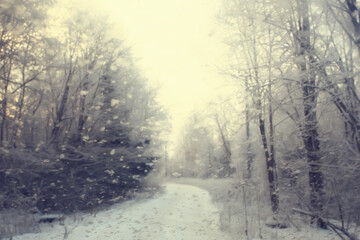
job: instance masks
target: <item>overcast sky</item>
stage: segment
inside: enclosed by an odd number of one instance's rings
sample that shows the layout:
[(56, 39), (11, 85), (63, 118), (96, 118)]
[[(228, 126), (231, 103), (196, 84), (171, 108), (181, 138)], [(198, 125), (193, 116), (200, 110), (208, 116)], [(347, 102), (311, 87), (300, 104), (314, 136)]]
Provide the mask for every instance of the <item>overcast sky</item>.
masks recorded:
[(125, 44), (131, 47), (133, 55), (138, 59), (138, 64), (144, 75), (153, 84), (161, 87), (159, 93), (159, 102), (170, 110), (173, 121), (174, 130), (177, 135), (189, 112), (196, 106), (200, 106), (214, 96), (222, 83), (222, 77), (218, 73), (216, 66), (221, 66), (224, 61), (224, 48), (216, 17), (220, 6), (220, 0), (91, 0), (86, 1), (76, 1), (76, 4), (80, 4), (84, 7), (89, 8), (93, 11), (103, 11), (116, 25), (117, 33), (120, 38), (125, 40)]

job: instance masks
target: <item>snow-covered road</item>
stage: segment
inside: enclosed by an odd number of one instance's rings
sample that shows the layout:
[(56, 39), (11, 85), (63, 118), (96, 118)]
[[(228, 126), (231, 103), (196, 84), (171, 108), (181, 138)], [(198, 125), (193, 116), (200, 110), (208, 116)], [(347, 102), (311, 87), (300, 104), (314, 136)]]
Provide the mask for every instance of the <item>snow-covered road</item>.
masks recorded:
[(59, 240), (64, 239), (65, 227), (70, 232), (67, 239), (72, 240), (137, 240), (150, 240), (154, 239), (159, 240), (167, 239), (176, 240), (203, 240), (220, 239), (225, 240), (230, 238), (225, 232), (221, 232), (219, 228), (219, 216), (218, 209), (211, 203), (211, 199), (207, 191), (201, 189), (193, 186), (169, 183), (165, 185), (165, 192), (154, 199), (138, 202), (134, 201), (117, 205), (108, 210), (100, 212), (95, 217), (91, 215), (86, 215), (82, 216), (82, 220), (71, 223), (71, 220), (65, 222), (65, 226), (56, 225), (52, 227), (44, 225), (41, 226), (42, 233), (22, 235), (14, 238), (14, 240)]

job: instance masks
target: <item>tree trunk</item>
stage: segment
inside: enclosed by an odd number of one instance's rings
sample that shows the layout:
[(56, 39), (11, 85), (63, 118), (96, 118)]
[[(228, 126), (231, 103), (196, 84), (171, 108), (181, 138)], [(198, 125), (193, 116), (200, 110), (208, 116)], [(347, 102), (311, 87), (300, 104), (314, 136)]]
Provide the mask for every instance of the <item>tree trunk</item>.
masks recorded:
[(260, 112), (258, 116), (259, 120), (259, 127), (263, 145), (266, 163), (266, 165), (268, 177), (270, 196), (272, 210), (273, 214), (278, 212), (279, 204), (279, 198), (277, 188), (276, 175), (276, 171), (275, 160), (271, 153), (270, 152), (270, 148), (269, 150), (266, 134), (266, 128), (262, 113)]
[[(274, 133), (273, 114), (274, 116), (273, 108), (272, 103), (273, 105), (272, 94), (272, 55), (273, 49), (272, 45), (273, 43), (271, 37), (271, 32), (270, 25), (268, 30), (269, 44), (269, 49), (268, 70), (268, 103), (269, 131), (269, 141), (270, 149), (269, 147), (270, 161), (272, 162), (273, 172), (274, 177), (275, 181), (274, 181), (277, 185), (277, 174), (275, 156), (275, 150)], [(278, 188), (274, 190), (278, 191)]]
[(250, 114), (249, 105), (250, 104), (246, 103), (245, 118), (246, 116), (246, 132), (247, 150), (247, 169), (246, 174), (247, 174), (246, 178), (249, 179), (251, 178), (252, 169), (253, 159), (252, 148), (251, 143), (250, 122)]
[(24, 107), (25, 94), (26, 90), (25, 86), (23, 86), (18, 101), (18, 108), (16, 114), (14, 118), (15, 123), (14, 124), (11, 139), (12, 146), (16, 148), (17, 146), (18, 137), (21, 124), (23, 107)]
[(26, 83), (25, 74), (25, 70), (26, 64), (24, 64), (22, 68), (22, 83), (21, 92), (18, 99), (18, 103), (17, 110), (15, 114), (14, 120), (14, 124), (11, 139), (11, 145), (12, 143), (13, 147), (17, 147), (17, 145), (18, 135), (21, 123), (20, 122), (22, 118), (22, 113), (24, 106), (26, 91), (26, 86), (25, 81)]
[(316, 85), (316, 75), (314, 67), (315, 61), (312, 54), (310, 39), (310, 32), (309, 9), (307, 0), (300, 0), (299, 5), (300, 14), (299, 21), (299, 29), (297, 38), (299, 42), (299, 55), (304, 60), (299, 65), (302, 75), (301, 83), (302, 87), (303, 103), (304, 119), (304, 123), (301, 130), (309, 169), (310, 204), (313, 210), (318, 213), (321, 213), (323, 209), (323, 175), (320, 166), (320, 158), (319, 154), (320, 146), (317, 127), (318, 125), (316, 109), (317, 100)]
[[(85, 124), (88, 118), (88, 116), (86, 113), (86, 101), (89, 89), (90, 79), (90, 75), (89, 71), (91, 71), (94, 69), (97, 59), (95, 58), (90, 64), (86, 66), (86, 72), (85, 76), (84, 81), (82, 84), (81, 90), (87, 92), (85, 93), (80, 93), (80, 104), (79, 108), (80, 108), (78, 123), (77, 127), (76, 140), (78, 142), (82, 142), (82, 137)], [(97, 89), (96, 90), (93, 97), (91, 102), (89, 103), (89, 107), (91, 107), (93, 102), (96, 95)]]
[[(10, 77), (12, 70), (12, 60), (10, 59), (8, 64), (5, 63), (2, 67), (3, 74), (4, 78), (4, 83), (3, 98), (1, 103), (2, 107), (2, 119), (0, 127), (0, 146), (3, 146), (5, 139), (7, 142), (8, 138), (8, 131), (7, 122), (8, 114), (7, 115), (8, 108), (8, 90), (10, 81)], [(8, 65), (8, 69), (6, 69), (7, 64)]]
[(64, 89), (59, 108), (57, 110), (56, 114), (56, 118), (53, 124), (53, 128), (52, 130), (50, 139), (49, 144), (54, 144), (58, 141), (58, 137), (60, 133), (61, 127), (61, 125), (60, 125), (63, 120), (63, 118), (65, 111), (69, 93), (70, 87), (69, 85), (72, 78), (73, 72), (73, 71), (70, 67), (69, 73), (68, 73)]
[(6, 90), (7, 92), (7, 87), (5, 87), (5, 96), (3, 100), (2, 101), (2, 118), (0, 132), (0, 146), (3, 146), (4, 141), (6, 138), (5, 134), (6, 135), (5, 131), (6, 131), (7, 113), (7, 97)]

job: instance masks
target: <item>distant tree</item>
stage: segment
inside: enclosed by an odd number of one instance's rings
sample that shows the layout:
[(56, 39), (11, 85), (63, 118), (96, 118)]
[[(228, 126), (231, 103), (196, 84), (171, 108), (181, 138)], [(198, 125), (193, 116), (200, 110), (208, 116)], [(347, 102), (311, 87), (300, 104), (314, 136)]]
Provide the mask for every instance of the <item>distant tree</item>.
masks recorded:
[[(275, 69), (272, 68), (273, 48), (275, 33), (272, 26), (263, 26), (258, 24), (259, 19), (266, 18), (270, 10), (262, 3), (255, 2), (248, 4), (242, 1), (227, 1), (225, 4), (226, 11), (223, 18), (224, 23), (230, 27), (233, 33), (227, 43), (235, 54), (236, 62), (233, 69), (230, 70), (230, 74), (237, 80), (238, 84), (246, 89), (246, 96), (251, 99), (251, 106), (254, 106), (263, 149), (266, 168), (267, 173), (272, 211), (277, 214), (279, 206), (279, 195), (276, 170), (275, 149), (274, 137), (273, 116), (274, 112), (272, 106), (273, 104), (271, 84)], [(250, 103), (245, 99), (245, 115), (246, 119), (247, 138), (250, 139), (250, 114)], [(248, 171), (247, 176), (251, 175), (252, 154), (247, 153)], [(264, 33), (268, 34), (265, 38)], [(248, 149), (251, 148), (249, 144)]]
[[(21, 118), (24, 107), (25, 89), (27, 84), (37, 79), (44, 68), (38, 65), (35, 59), (36, 57), (41, 58), (38, 54), (38, 48), (41, 44), (41, 34), (38, 33), (41, 29), (36, 22), (43, 20), (45, 10), (49, 3), (45, 4), (41, 1), (36, 0), (26, 1), (19, 0), (15, 2), (6, 2), (0, 3), (0, 28), (1, 32), (0, 39), (0, 80), (1, 92), (0, 99), (1, 107), (0, 130), (0, 145), (6, 145), (13, 140), (19, 129), (18, 125), (22, 122)], [(10, 113), (12, 109), (12, 105), (16, 105), (17, 109), (13, 118), (14, 111)], [(17, 102), (11, 102), (14, 95), (19, 97)]]

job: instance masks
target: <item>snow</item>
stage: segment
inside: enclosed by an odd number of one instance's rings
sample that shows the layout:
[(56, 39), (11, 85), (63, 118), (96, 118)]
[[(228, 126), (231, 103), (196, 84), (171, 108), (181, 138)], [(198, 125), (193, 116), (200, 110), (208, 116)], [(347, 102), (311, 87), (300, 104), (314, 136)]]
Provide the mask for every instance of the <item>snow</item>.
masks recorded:
[[(221, 229), (232, 237), (230, 239), (258, 240), (262, 239), (267, 240), (338, 240), (339, 238), (333, 231), (318, 229), (310, 225), (303, 216), (297, 214), (286, 217), (280, 216), (284, 223), (289, 223), (290, 227), (285, 229), (273, 228), (267, 226), (268, 220), (271, 213), (269, 202), (258, 202), (259, 199), (247, 200), (247, 218), (245, 212), (242, 193), (234, 194), (229, 191), (230, 187), (238, 184), (240, 180), (231, 178), (219, 179), (180, 178), (170, 180), (180, 184), (187, 184), (196, 186), (207, 190), (210, 194), (215, 205), (221, 209), (220, 216)], [(251, 191), (247, 189), (246, 197), (251, 198)], [(245, 217), (248, 220), (248, 227), (246, 227)], [(246, 236), (246, 230), (247, 228), (248, 236)], [(270, 211), (269, 213), (266, 209)]]
[(111, 99), (111, 107), (113, 107), (119, 104), (121, 102), (119, 100), (115, 99)]
[[(332, 231), (318, 229), (305, 225), (284, 229), (270, 228), (261, 222), (261, 232), (252, 233), (252, 227), (249, 228), (249, 236), (245, 236), (243, 222), (232, 219), (232, 231), (228, 231), (222, 226), (227, 219), (221, 218), (221, 209), (215, 207), (220, 206), (218, 194), (222, 194), (230, 182), (217, 179), (203, 181), (191, 179), (182, 183), (167, 183), (163, 185), (164, 191), (158, 194), (152, 199), (134, 200), (115, 205), (109, 209), (93, 214), (79, 214), (67, 217), (63, 224), (57, 223), (52, 224), (44, 223), (40, 225), (41, 232), (22, 235), (12, 238), (16, 240), (59, 240), (63, 239), (76, 240), (150, 240), (154, 239), (159, 240), (169, 239), (174, 240), (211, 240), (250, 239), (254, 240), (261, 239), (284, 240), (337, 240), (338, 236)], [(213, 197), (218, 198), (216, 206), (212, 202), (209, 190)], [(258, 223), (250, 221), (249, 225), (254, 224), (257, 230)], [(239, 211), (239, 218), (244, 218), (243, 212)], [(187, 184), (194, 184), (200, 187), (197, 187)], [(221, 226), (224, 231), (220, 230)]]
[(225, 232), (220, 231), (219, 214), (219, 210), (212, 204), (210, 195), (207, 191), (194, 186), (170, 183), (164, 184), (164, 192), (153, 199), (131, 201), (116, 205), (108, 210), (97, 213), (96, 216), (87, 214), (75, 218), (69, 217), (65, 220), (64, 225), (56, 224), (53, 227), (48, 224), (41, 224), (42, 233), (35, 233), (18, 236), (13, 238), (15, 240), (52, 240), (64, 239), (65, 233), (69, 233), (66, 239), (73, 240), (85, 239), (92, 240), (100, 240), (153, 239), (162, 240), (160, 239), (189, 240), (187, 239), (207, 240), (230, 239), (230, 236)]

